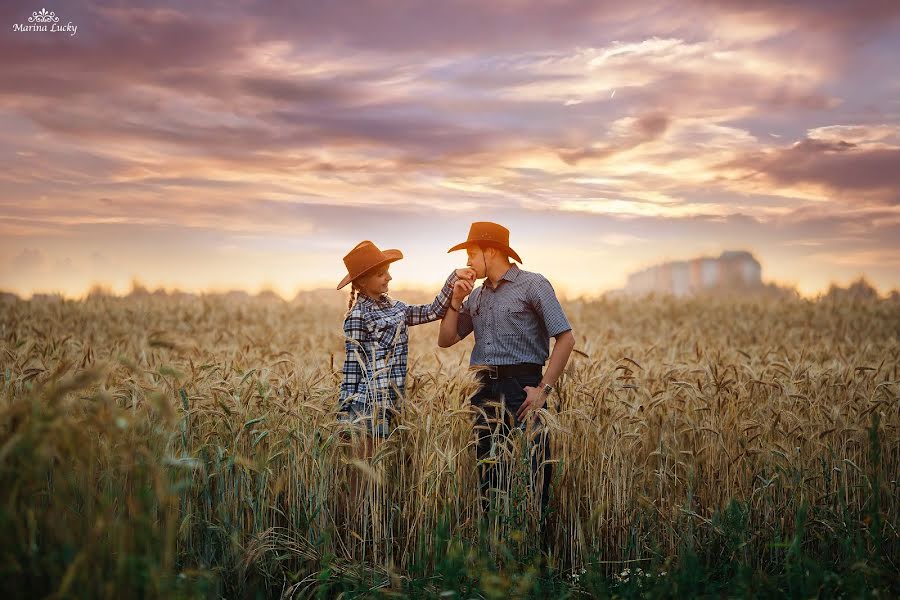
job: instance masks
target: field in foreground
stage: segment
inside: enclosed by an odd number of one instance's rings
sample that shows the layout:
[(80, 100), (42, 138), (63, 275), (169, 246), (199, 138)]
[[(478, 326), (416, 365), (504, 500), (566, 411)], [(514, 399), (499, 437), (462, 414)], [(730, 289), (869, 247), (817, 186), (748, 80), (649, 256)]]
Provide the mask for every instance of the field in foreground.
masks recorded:
[(900, 303), (896, 300), (611, 300), (565, 304), (579, 343), (547, 416), (557, 463), (543, 542), (525, 479), (529, 441), (520, 435), (501, 451), (517, 485), (487, 521), (479, 520), (468, 396), (474, 387), (466, 368), (470, 342), (448, 350), (437, 350), (435, 324), (412, 330), (408, 394), (397, 429), (369, 461), (359, 461), (340, 436), (334, 413), (343, 350), (340, 305), (225, 298), (99, 298), (77, 301), (17, 301), (2, 306), (0, 324), (0, 587), (11, 597), (333, 597), (343, 591), (352, 596), (484, 597), (734, 595), (847, 596), (899, 594), (900, 533)]

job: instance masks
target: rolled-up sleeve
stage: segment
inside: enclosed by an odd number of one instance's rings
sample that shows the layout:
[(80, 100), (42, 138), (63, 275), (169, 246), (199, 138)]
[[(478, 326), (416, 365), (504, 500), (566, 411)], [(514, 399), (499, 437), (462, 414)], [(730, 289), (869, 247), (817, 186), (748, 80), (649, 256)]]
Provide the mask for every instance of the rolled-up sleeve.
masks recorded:
[(446, 312), (451, 301), (454, 283), (459, 279), (455, 271), (449, 275), (442, 288), (434, 299), (432, 303), (420, 305), (410, 305), (406, 307), (406, 325), (413, 326), (430, 322), (441, 319)]
[(572, 329), (570, 324), (560, 304), (553, 288), (549, 281), (544, 276), (539, 276), (528, 290), (528, 300), (538, 316), (541, 318), (549, 336), (553, 337)]

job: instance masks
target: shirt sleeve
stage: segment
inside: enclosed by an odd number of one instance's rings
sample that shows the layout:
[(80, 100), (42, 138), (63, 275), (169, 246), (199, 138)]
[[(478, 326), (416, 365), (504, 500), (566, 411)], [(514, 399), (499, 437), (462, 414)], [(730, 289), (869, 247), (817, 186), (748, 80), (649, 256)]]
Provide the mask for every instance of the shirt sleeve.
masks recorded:
[(409, 305), (405, 306), (406, 314), (406, 325), (412, 326), (435, 321), (443, 317), (449, 307), (452, 296), (453, 285), (459, 279), (454, 269), (431, 304)]
[(343, 379), (340, 390), (340, 401), (342, 405), (353, 401), (364, 378), (364, 365), (368, 363), (364, 342), (366, 335), (365, 318), (361, 311), (355, 308), (344, 320), (343, 330), (345, 343), (345, 359), (342, 371)]
[(572, 328), (560, 304), (553, 288), (549, 281), (544, 276), (539, 276), (529, 289), (527, 298), (536, 313), (541, 319), (550, 337), (554, 337)]
[(463, 302), (460, 308), (457, 321), (457, 334), (460, 339), (464, 338), (472, 332), (474, 328), (472, 316), (470, 310), (470, 300), (475, 292), (473, 291)]

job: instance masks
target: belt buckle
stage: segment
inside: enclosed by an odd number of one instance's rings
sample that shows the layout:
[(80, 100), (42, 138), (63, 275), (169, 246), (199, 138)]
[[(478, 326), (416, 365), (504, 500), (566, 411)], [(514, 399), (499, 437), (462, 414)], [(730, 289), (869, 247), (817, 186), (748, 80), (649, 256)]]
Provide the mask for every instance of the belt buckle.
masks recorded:
[(498, 366), (488, 365), (488, 375), (489, 379), (495, 380), (499, 379)]

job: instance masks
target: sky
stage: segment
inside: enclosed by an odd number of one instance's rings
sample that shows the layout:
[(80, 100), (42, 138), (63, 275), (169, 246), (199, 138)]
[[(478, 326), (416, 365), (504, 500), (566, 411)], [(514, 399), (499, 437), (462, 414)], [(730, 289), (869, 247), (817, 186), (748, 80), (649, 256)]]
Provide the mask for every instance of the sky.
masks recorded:
[[(336, 286), (345, 273), (341, 258), (361, 239), (404, 251), (405, 259), (391, 266), (395, 287), (435, 287), (466, 257), (446, 250), (466, 238), (470, 222), (488, 220), (506, 225), (525, 269), (543, 273), (563, 296), (590, 295), (623, 286), (629, 273), (660, 262), (748, 249), (762, 264), (763, 278), (813, 295), (864, 276), (883, 293), (900, 285), (900, 1), (627, 2), (598, 0), (413, 1), (409, 0), (176, 2), (10, 1), (0, 3), (0, 289), (17, 293), (60, 292), (77, 298), (97, 282), (123, 294), (135, 280), (152, 289), (275, 291), (287, 297), (302, 289)], [(57, 31), (26, 30), (30, 16), (53, 11)]]

